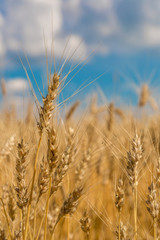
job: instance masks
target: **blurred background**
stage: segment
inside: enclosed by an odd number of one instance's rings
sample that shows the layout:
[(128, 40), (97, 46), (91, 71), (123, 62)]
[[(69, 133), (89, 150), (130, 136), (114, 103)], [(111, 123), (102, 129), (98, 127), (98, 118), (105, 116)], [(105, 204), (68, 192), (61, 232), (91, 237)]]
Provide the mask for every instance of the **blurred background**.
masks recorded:
[[(46, 48), (48, 57), (55, 56), (56, 68), (63, 64), (66, 58), (70, 60), (63, 72), (65, 74), (69, 69), (73, 69), (78, 66), (73, 72), (68, 80), (73, 77), (72, 81), (64, 88), (62, 99), (66, 99), (73, 94), (83, 84), (87, 87), (72, 99), (86, 97), (95, 91), (108, 101), (114, 101), (116, 104), (126, 106), (136, 106), (138, 101), (137, 95), (140, 91), (142, 85), (146, 82), (159, 105), (160, 75), (160, 0), (140, 0), (78, 0), (0, 0), (0, 79), (5, 78), (8, 100), (16, 105), (20, 108), (29, 100), (31, 95), (24, 67), (27, 70), (34, 87), (39, 100), (41, 101), (40, 95), (35, 85), (32, 70), (40, 88), (44, 94), (47, 87), (46, 72)], [(75, 75), (76, 70), (79, 72)], [(2, 101), (2, 93), (0, 97)]]

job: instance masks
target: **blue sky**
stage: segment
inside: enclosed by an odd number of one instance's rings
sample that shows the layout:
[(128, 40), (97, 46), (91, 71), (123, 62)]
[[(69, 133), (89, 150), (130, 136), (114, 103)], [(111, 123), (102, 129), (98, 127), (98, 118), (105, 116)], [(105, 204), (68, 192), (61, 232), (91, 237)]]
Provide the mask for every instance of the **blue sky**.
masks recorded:
[(0, 9), (0, 77), (4, 77), (7, 83), (8, 93), (11, 97), (11, 101), (15, 100), (18, 105), (22, 98), (29, 99), (28, 87), (25, 74), (19, 59), (20, 56), (26, 68), (29, 69), (24, 56), (26, 53), (38, 83), (42, 90), (42, 78), (46, 87), (46, 70), (45, 59), (44, 34), (48, 52), (51, 53), (51, 44), (54, 34), (54, 41), (56, 61), (60, 58), (68, 41), (64, 57), (71, 55), (78, 46), (77, 51), (70, 63), (74, 66), (80, 61), (92, 53), (87, 59), (85, 67), (76, 75), (71, 84), (67, 86), (64, 92), (64, 99), (73, 92), (87, 79), (89, 83), (98, 76), (104, 73), (95, 83), (88, 87), (83, 92), (84, 95), (99, 89), (104, 92), (108, 100), (114, 99), (125, 104), (136, 104), (137, 99), (136, 92), (143, 82), (149, 83), (153, 90), (155, 96), (158, 96), (160, 72), (160, 0), (140, 0), (71, 0), (1, 0)]

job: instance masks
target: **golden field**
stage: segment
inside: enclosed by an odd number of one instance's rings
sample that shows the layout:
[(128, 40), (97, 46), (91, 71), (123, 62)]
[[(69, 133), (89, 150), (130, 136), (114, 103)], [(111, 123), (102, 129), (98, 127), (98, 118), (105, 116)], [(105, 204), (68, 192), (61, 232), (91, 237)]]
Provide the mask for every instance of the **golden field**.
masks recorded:
[[(64, 78), (56, 72), (48, 77), (48, 94), (42, 97), (42, 105), (35, 99), (38, 111), (36, 115), (32, 110), (32, 105), (28, 105), (28, 110), (24, 119), (19, 119), (14, 112), (9, 112), (5, 106), (6, 96), (5, 81), (2, 82), (3, 103), (4, 107), (1, 113), (0, 126), (1, 137), (0, 142), (1, 151), (0, 156), (0, 205), (1, 209), (0, 222), (0, 239), (47, 240), (73, 239), (78, 240), (86, 239), (95, 240), (101, 239), (109, 240), (114, 239), (121, 240), (160, 239), (160, 156), (160, 118), (155, 100), (151, 97), (147, 83), (142, 86), (137, 107), (141, 113), (141, 117), (136, 117), (134, 112), (124, 110), (116, 106), (113, 102), (98, 106), (96, 96), (92, 96), (88, 109), (79, 110), (81, 102), (77, 101), (68, 107), (64, 118), (61, 118), (58, 108), (58, 97), (63, 85)], [(147, 115), (144, 109), (147, 104), (154, 109), (155, 113)]]

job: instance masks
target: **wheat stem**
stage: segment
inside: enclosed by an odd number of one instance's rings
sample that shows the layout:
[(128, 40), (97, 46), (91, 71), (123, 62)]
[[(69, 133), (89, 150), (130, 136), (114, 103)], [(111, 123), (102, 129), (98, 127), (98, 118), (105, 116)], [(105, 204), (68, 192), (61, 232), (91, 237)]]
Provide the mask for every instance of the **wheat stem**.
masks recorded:
[(154, 240), (157, 240), (157, 219), (155, 217), (153, 221), (154, 227)]
[[(71, 239), (70, 238), (70, 218), (68, 218), (67, 221), (67, 240)], [(70, 185), (69, 176), (67, 173), (67, 177), (68, 189), (68, 193), (70, 190)]]
[[(133, 190), (134, 204), (134, 239), (137, 240), (137, 186), (136, 184)], [(135, 178), (136, 180), (136, 177)]]
[(121, 240), (121, 224), (120, 226), (121, 222), (121, 211), (119, 211), (119, 217), (118, 230), (118, 240)]
[(45, 217), (44, 233), (44, 240), (46, 240), (47, 230), (47, 218), (49, 206), (49, 202), (51, 190), (52, 178), (51, 176), (49, 182), (49, 187), (47, 200), (46, 204)]
[(36, 214), (37, 206), (36, 204), (34, 211), (34, 221), (33, 225), (34, 223), (33, 228), (33, 240), (35, 238), (36, 226)]
[(39, 237), (41, 230), (44, 219), (45, 215), (44, 215), (41, 221), (38, 231), (37, 235), (35, 240), (38, 240), (39, 238)]

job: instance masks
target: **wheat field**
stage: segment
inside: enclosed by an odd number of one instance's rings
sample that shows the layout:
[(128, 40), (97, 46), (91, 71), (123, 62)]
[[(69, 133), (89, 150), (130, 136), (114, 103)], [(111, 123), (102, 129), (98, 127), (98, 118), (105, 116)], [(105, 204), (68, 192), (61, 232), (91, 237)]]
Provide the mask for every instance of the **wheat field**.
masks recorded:
[[(0, 156), (0, 207), (1, 211), (0, 220), (0, 239), (44, 240), (69, 239), (81, 240), (85, 239), (96, 240), (101, 239), (109, 240), (114, 239), (121, 240), (160, 239), (160, 212), (159, 208), (160, 202), (160, 118), (155, 100), (151, 97), (148, 85), (143, 85), (139, 96), (137, 109), (141, 110), (141, 116), (137, 117), (135, 113), (116, 106), (114, 102), (98, 106), (96, 96), (92, 96), (88, 107), (84, 111), (80, 110), (81, 101), (76, 101), (68, 107), (64, 117), (60, 117), (60, 112), (58, 106), (58, 97), (63, 87), (64, 78), (57, 72), (48, 75), (48, 93), (42, 97), (42, 103), (38, 102), (36, 96), (34, 96), (38, 111), (36, 117), (31, 105), (28, 105), (28, 110), (24, 119), (19, 119), (13, 111), (9, 111), (4, 106), (7, 97), (4, 79), (1, 83), (4, 107), (1, 112), (0, 127), (1, 132), (0, 145), (1, 149)], [(154, 110), (153, 114), (147, 114), (143, 110), (147, 104)]]

